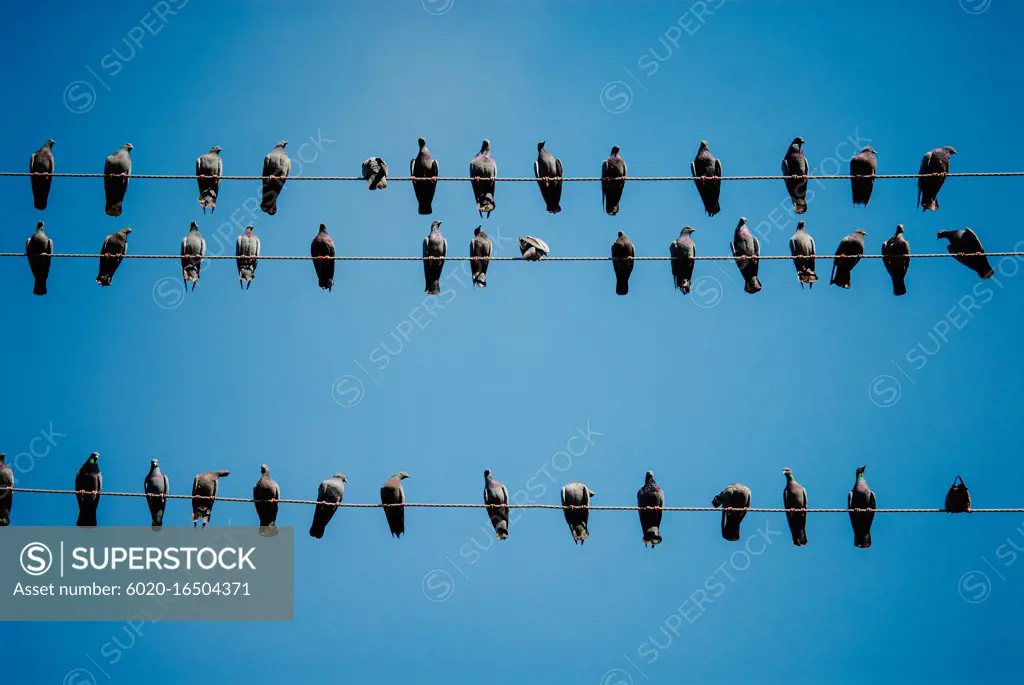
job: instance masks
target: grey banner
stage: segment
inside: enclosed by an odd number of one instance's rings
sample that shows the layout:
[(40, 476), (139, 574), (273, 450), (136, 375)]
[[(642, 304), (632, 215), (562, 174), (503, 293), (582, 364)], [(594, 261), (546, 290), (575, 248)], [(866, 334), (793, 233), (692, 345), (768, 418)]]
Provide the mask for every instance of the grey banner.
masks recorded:
[(291, 621), (294, 617), (294, 528), (281, 526), (273, 537), (260, 536), (258, 527), (211, 526), (201, 530), (190, 527), (166, 527), (155, 530), (147, 527), (0, 527), (0, 621)]

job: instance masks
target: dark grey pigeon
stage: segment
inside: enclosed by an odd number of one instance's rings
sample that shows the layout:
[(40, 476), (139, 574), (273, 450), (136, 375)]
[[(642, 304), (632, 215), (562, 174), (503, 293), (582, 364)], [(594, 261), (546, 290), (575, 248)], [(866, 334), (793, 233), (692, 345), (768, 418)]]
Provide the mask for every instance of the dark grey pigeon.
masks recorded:
[(508, 539), (509, 533), (509, 498), (507, 488), (501, 483), (492, 477), (490, 469), (485, 469), (484, 474), (485, 481), (484, 496), (484, 502), (488, 507), (488, 515), (496, 534), (496, 538), (500, 540)]
[(388, 168), (386, 163), (381, 157), (372, 157), (363, 161), (361, 167), (363, 179), (367, 181), (369, 190), (386, 189), (388, 184), (387, 179)]
[(10, 518), (13, 501), (13, 490), (15, 483), (12, 469), (5, 461), (6, 454), (0, 453), (0, 526), (8, 526), (10, 523)]
[(423, 263), (425, 282), (425, 293), (433, 295), (440, 294), (440, 281), (444, 265), (444, 258), (447, 252), (447, 242), (439, 229), (442, 221), (433, 220), (430, 233), (422, 241), (422, 257), (435, 257), (439, 259), (424, 259)]
[(127, 242), (128, 236), (132, 231), (131, 227), (126, 227), (122, 230), (107, 236), (101, 248), (101, 255), (99, 259), (99, 270), (96, 280), (101, 286), (106, 287), (111, 285), (114, 274), (121, 263), (127, 250)]
[(983, 279), (991, 278), (994, 274), (979, 238), (970, 227), (960, 230), (942, 231), (938, 233), (937, 239), (947, 239), (949, 243), (946, 250), (954, 256), (955, 260), (974, 271)]
[(291, 162), (285, 150), (288, 141), (282, 140), (276, 144), (275, 148), (265, 157), (263, 166), (262, 195), (261, 210), (270, 215), (275, 215), (277, 211), (277, 198), (282, 191), (291, 168)]
[(882, 245), (881, 253), (883, 257), (882, 261), (892, 280), (894, 295), (901, 296), (907, 293), (905, 279), (909, 266), (911, 253), (908, 241), (904, 237), (904, 226), (900, 223), (896, 228), (895, 234)]
[(44, 231), (44, 222), (39, 221), (35, 232), (26, 242), (26, 253), (29, 265), (34, 278), (33, 294), (42, 296), (47, 294), (47, 281), (52, 259), (53, 249), (53, 242)]
[[(787, 483), (783, 495), (784, 508), (788, 510), (799, 509), (807, 510), (808, 506), (807, 490), (794, 479), (791, 469), (785, 468), (782, 473), (786, 476)], [(792, 538), (793, 544), (797, 546), (807, 545), (806, 525), (807, 511), (787, 511), (786, 515)]]
[(806, 282), (809, 288), (813, 288), (813, 283), (818, 280), (815, 270), (816, 247), (813, 237), (805, 230), (805, 221), (799, 221), (795, 231), (789, 242), (790, 249), (802, 289)]
[(692, 276), (696, 260), (695, 244), (691, 234), (697, 229), (687, 226), (682, 229), (679, 237), (670, 244), (670, 251), (672, 270), (675, 288), (686, 294), (690, 293)]
[(851, 281), (851, 272), (861, 259), (865, 249), (864, 238), (866, 231), (858, 228), (852, 233), (843, 238), (837, 248), (833, 262), (830, 284), (846, 289), (850, 289)]
[(151, 515), (151, 525), (153, 529), (161, 528), (166, 505), (166, 496), (169, 492), (169, 478), (160, 470), (158, 459), (152, 459), (150, 469), (144, 481), (144, 490)]
[(931, 151), (925, 154), (920, 165), (919, 174), (941, 174), (937, 176), (919, 176), (918, 181), (918, 192), (917, 205), (921, 207), (923, 211), (931, 210), (935, 211), (939, 209), (937, 198), (939, 192), (945, 181), (945, 174), (949, 173), (950, 168), (951, 156), (958, 153), (952, 146), (946, 146)]
[(97, 527), (97, 510), (100, 500), (100, 494), (102, 490), (102, 476), (98, 462), (99, 452), (93, 452), (79, 469), (75, 479), (75, 488), (79, 509), (79, 513), (76, 525), (80, 527)]
[(486, 287), (486, 277), (489, 264), (489, 259), (481, 259), (483, 256), (489, 258), (492, 253), (492, 241), (479, 225), (474, 231), (474, 237), (471, 241), (470, 248), (470, 256), (474, 258), (470, 262), (473, 283), (480, 288)]
[(329, 292), (332, 290), (336, 263), (334, 259), (336, 252), (333, 240), (328, 234), (326, 224), (320, 224), (318, 233), (311, 243), (310, 252), (317, 277), (319, 287)]
[(247, 289), (251, 286), (258, 263), (260, 254), (260, 239), (253, 231), (253, 225), (247, 225), (243, 233), (239, 235), (236, 241), (236, 262), (241, 286)]
[(539, 238), (531, 236), (521, 236), (519, 239), (519, 245), (521, 253), (524, 259), (528, 261), (537, 261), (543, 258), (550, 251), (548, 245), (544, 241)]
[(721, 523), (721, 533), (724, 540), (737, 542), (740, 538), (740, 525), (746, 514), (745, 510), (735, 511), (725, 511), (724, 508), (741, 509), (749, 508), (751, 503), (751, 490), (745, 485), (738, 483), (732, 483), (721, 491), (712, 501), (713, 508), (723, 507)]
[[(871, 548), (871, 542), (870, 530), (875, 514), (876, 502), (875, 495), (868, 486), (864, 476), (865, 466), (859, 466), (856, 471), (856, 482), (854, 487), (848, 494), (848, 509), (852, 510), (849, 514), (854, 533), (854, 545), (859, 548)], [(873, 511), (852, 511), (855, 509), (870, 509)]]
[(219, 487), (219, 478), (229, 477), (229, 471), (222, 470), (200, 473), (195, 476), (192, 488), (192, 520), (195, 528), (197, 521), (202, 520), (202, 527), (206, 527), (209, 522)]
[(652, 471), (647, 471), (645, 477), (645, 484), (637, 491), (637, 507), (657, 507), (657, 509), (639, 509), (640, 522), (643, 533), (643, 544), (653, 549), (655, 545), (659, 544), (663, 541), (660, 532), (664, 503), (664, 495), (662, 490), (656, 482)]
[[(792, 142), (782, 162), (781, 168), (783, 176), (807, 176), (809, 172), (809, 165), (802, 152), (802, 147), (805, 142), (799, 135)], [(808, 208), (806, 200), (807, 180), (786, 178), (785, 184), (793, 204), (796, 215), (806, 213)]]
[(116, 152), (106, 158), (104, 168), (105, 210), (107, 215), (115, 217), (122, 215), (123, 202), (127, 191), (131, 167), (131, 161), (130, 152), (134, 149), (132, 144), (126, 143)]
[(338, 508), (337, 505), (342, 503), (347, 479), (343, 473), (336, 473), (333, 477), (322, 481), (318, 489), (317, 503), (315, 507), (313, 519), (309, 532), (310, 536), (322, 540), (327, 524), (332, 520)]
[[(971, 509), (971, 499), (969, 491), (961, 476), (959, 474), (954, 480), (952, 485), (948, 491), (945, 498), (944, 509), (947, 513), (970, 513)], [(2, 455), (0, 455), (0, 461), (2, 461)]]
[(497, 167), (491, 155), (490, 142), (485, 139), (477, 156), (470, 161), (470, 169), (471, 185), (476, 200), (478, 211), (481, 217), (486, 212), (488, 219), (495, 206), (494, 197), (496, 186)]
[(253, 498), (260, 525), (259, 534), (264, 537), (272, 537), (277, 535), (276, 522), (280, 497), (281, 499), (279, 484), (272, 478), (267, 464), (262, 464), (261, 469), (261, 476), (253, 487)]
[(212, 214), (215, 210), (223, 167), (222, 160), (219, 154), (222, 149), (218, 146), (212, 146), (209, 152), (196, 159), (196, 173), (199, 192), (198, 201), (202, 207), (204, 214), (209, 207)]
[(539, 141), (537, 146), (538, 150), (538, 157), (534, 164), (534, 169), (540, 191), (548, 212), (554, 214), (561, 213), (560, 200), (562, 189), (562, 182), (563, 170), (561, 161), (545, 149), (545, 141)]
[(719, 198), (721, 186), (722, 166), (719, 160), (711, 154), (707, 140), (702, 140), (697, 154), (691, 165), (691, 176), (700, 177), (694, 181), (708, 217), (713, 217), (720, 212)]
[(627, 295), (629, 291), (629, 279), (634, 267), (635, 247), (631, 240), (620, 230), (617, 238), (611, 247), (611, 255), (616, 278), (616, 295)]
[(412, 183), (414, 191), (418, 204), (418, 214), (423, 215), (432, 215), (432, 203), (436, 189), (439, 167), (437, 161), (433, 158), (426, 145), (425, 138), (418, 138), (419, 151), (416, 157), (410, 161), (410, 176), (416, 179)]
[[(404, 505), (405, 501), (404, 489), (401, 481), (410, 476), (405, 471), (399, 471), (381, 486), (380, 492), (382, 505), (399, 504)], [(392, 537), (399, 538), (405, 532), (404, 523), (404, 506), (383, 506)]]
[(39, 210), (46, 210), (48, 197), (52, 183), (52, 178), (55, 168), (55, 161), (52, 150), (55, 141), (49, 138), (42, 147), (31, 155), (29, 171), (33, 174), (44, 174), (42, 175), (34, 175), (30, 177), (34, 203), (34, 207)]
[(601, 182), (602, 196), (606, 213), (611, 216), (617, 215), (626, 180), (627, 170), (627, 165), (625, 161), (620, 155), (620, 147), (616, 145), (612, 147), (610, 155), (602, 164)]
[(747, 221), (745, 217), (741, 217), (734, 233), (734, 239), (730, 244), (731, 253), (736, 259), (737, 266), (744, 279), (744, 291), (750, 294), (755, 294), (761, 290), (762, 286), (758, 278), (760, 248), (758, 239), (753, 236), (747, 227)]
[(192, 282), (192, 290), (194, 290), (200, 278), (202, 262), (206, 254), (206, 242), (199, 231), (197, 223), (193, 220), (190, 225), (189, 231), (183, 239), (180, 249), (181, 255), (181, 262), (184, 283)]
[[(575, 544), (582, 545), (589, 537), (588, 526), (590, 499), (597, 495), (580, 481), (572, 481), (561, 488), (561, 502), (565, 519), (573, 538)], [(584, 507), (571, 509), (565, 507)]]
[(872, 146), (867, 146), (850, 159), (850, 176), (862, 176), (863, 178), (851, 178), (852, 196), (854, 206), (867, 206), (873, 190), (874, 177), (877, 172), (877, 153)]

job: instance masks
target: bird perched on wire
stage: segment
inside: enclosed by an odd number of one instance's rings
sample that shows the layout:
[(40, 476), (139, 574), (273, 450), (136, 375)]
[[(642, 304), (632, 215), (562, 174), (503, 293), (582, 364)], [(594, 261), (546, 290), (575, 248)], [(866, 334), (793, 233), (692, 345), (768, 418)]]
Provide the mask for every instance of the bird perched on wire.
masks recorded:
[(635, 247), (630, 238), (619, 230), (618, 236), (611, 246), (611, 253), (613, 266), (616, 278), (616, 295), (627, 295), (629, 291), (629, 279), (634, 267)]
[(576, 480), (567, 484), (561, 488), (561, 502), (565, 520), (569, 528), (575, 544), (582, 545), (590, 537), (588, 528), (590, 499), (597, 495), (583, 483)]
[(707, 140), (701, 140), (699, 149), (695, 158), (691, 163), (691, 176), (698, 177), (694, 182), (703, 203), (707, 216), (712, 217), (720, 212), (719, 198), (721, 186), (722, 166), (720, 161), (711, 154)]
[(219, 488), (219, 479), (230, 476), (230, 472), (225, 470), (211, 471), (198, 474), (194, 477), (192, 491), (192, 521), (195, 528), (197, 522), (201, 520), (203, 529), (208, 525)]
[(958, 475), (953, 482), (945, 497), (944, 510), (948, 513), (970, 513), (971, 507), (971, 499), (969, 491), (961, 476)]
[[(783, 493), (784, 508), (788, 510), (806, 510), (808, 506), (808, 501), (806, 489), (796, 481), (791, 471), (788, 467), (783, 469), (783, 474), (786, 478), (787, 483)], [(787, 511), (786, 516), (794, 546), (800, 546), (807, 545), (806, 525), (807, 511)]]
[(114, 274), (121, 263), (126, 252), (128, 236), (132, 231), (131, 227), (126, 227), (119, 231), (107, 236), (101, 248), (101, 255), (99, 259), (99, 270), (96, 280), (101, 286), (106, 287), (111, 285)]
[(382, 485), (380, 489), (381, 503), (385, 505), (403, 505), (401, 506), (384, 506), (383, 508), (390, 531), (393, 537), (398, 538), (405, 532), (404, 523), (404, 510), (405, 496), (402, 481), (410, 476), (405, 471), (399, 471)]
[(489, 258), (492, 253), (492, 242), (480, 225), (474, 229), (474, 237), (470, 243), (471, 269), (472, 281), (478, 288), (482, 288), (486, 287), (486, 277), (489, 264)]
[(131, 168), (131, 160), (130, 153), (134, 148), (131, 143), (126, 143), (117, 151), (106, 158), (104, 168), (104, 185), (106, 206), (105, 211), (107, 215), (115, 217), (122, 215), (123, 203), (127, 191)]
[(317, 503), (315, 507), (313, 519), (309, 532), (309, 536), (322, 540), (327, 524), (332, 520), (338, 508), (336, 505), (343, 503), (345, 484), (348, 480), (343, 473), (336, 473), (333, 477), (322, 481), (318, 489)]
[(39, 221), (35, 232), (26, 242), (26, 256), (34, 279), (33, 294), (41, 296), (47, 294), (47, 281), (52, 259), (53, 249), (53, 242), (44, 231), (44, 222)]
[(153, 529), (161, 529), (166, 505), (166, 497), (169, 491), (169, 478), (160, 470), (158, 459), (152, 459), (150, 469), (144, 481), (144, 490), (151, 515), (151, 525)]
[(800, 284), (802, 289), (804, 284), (808, 284), (808, 288), (813, 288), (813, 283), (818, 280), (815, 269), (816, 248), (814, 238), (805, 230), (805, 221), (799, 221), (795, 231), (789, 242), (789, 246)]
[(881, 250), (883, 264), (890, 276), (893, 286), (893, 292), (895, 296), (901, 296), (907, 293), (905, 279), (909, 266), (911, 253), (908, 241), (904, 237), (904, 226), (900, 224), (896, 226), (895, 234), (884, 243)]
[(744, 290), (749, 294), (756, 294), (762, 290), (762, 286), (758, 278), (760, 248), (758, 239), (753, 236), (747, 227), (747, 221), (745, 217), (741, 217), (734, 232), (734, 239), (730, 244), (731, 253), (736, 259), (737, 266), (744, 279)]
[(548, 254), (549, 248), (547, 244), (542, 239), (531, 236), (521, 236), (519, 239), (519, 245), (521, 254), (526, 261), (538, 261)]
[(48, 198), (52, 183), (52, 177), (55, 167), (55, 161), (52, 150), (55, 141), (49, 138), (42, 147), (30, 156), (30, 167), (29, 171), (33, 174), (30, 178), (34, 204), (35, 209), (46, 210)]
[[(721, 523), (721, 536), (728, 541), (738, 541), (740, 537), (740, 525), (746, 514), (745, 509), (750, 507), (752, 493), (748, 487), (740, 483), (732, 483), (712, 499), (712, 506), (716, 508), (723, 507)], [(734, 509), (728, 512), (724, 509)]]
[(939, 207), (937, 196), (944, 183), (946, 175), (950, 171), (951, 156), (958, 153), (952, 146), (947, 146), (935, 149), (925, 154), (920, 165), (919, 174), (939, 174), (935, 176), (918, 176), (918, 191), (917, 206), (921, 207), (922, 211), (937, 211)]
[(206, 254), (206, 242), (200, 233), (196, 222), (192, 221), (188, 232), (182, 241), (180, 249), (181, 255), (181, 265), (183, 273), (183, 281), (186, 285), (191, 281), (193, 292), (201, 276), (202, 261)]
[(422, 254), (423, 258), (432, 257), (432, 259), (423, 259), (423, 263), (425, 283), (425, 293), (432, 295), (440, 294), (440, 281), (444, 266), (444, 259), (447, 253), (447, 241), (440, 231), (441, 221), (433, 220), (430, 232), (423, 240), (422, 247)]
[(625, 161), (620, 155), (620, 147), (616, 145), (611, 148), (610, 156), (602, 163), (601, 183), (602, 195), (606, 213), (611, 216), (617, 215), (619, 211), (619, 206), (624, 189), (627, 173), (627, 165)]
[(361, 167), (363, 179), (367, 181), (369, 190), (381, 189), (382, 190), (387, 188), (387, 178), (388, 168), (386, 163), (381, 157), (372, 157), (363, 161)]
[(202, 206), (204, 215), (208, 207), (213, 214), (215, 209), (223, 167), (222, 160), (220, 156), (221, 148), (215, 145), (209, 151), (196, 159), (196, 173), (199, 192), (198, 203)]
[(989, 279), (995, 274), (990, 265), (980, 240), (970, 227), (963, 229), (938, 232), (937, 239), (948, 239), (947, 251), (954, 256), (956, 261), (976, 272), (981, 279)]
[(681, 231), (679, 237), (669, 245), (674, 286), (684, 294), (688, 294), (691, 289), (691, 282), (696, 260), (695, 244), (692, 238), (692, 234), (696, 229), (686, 225)]
[(873, 191), (874, 177), (877, 172), (877, 153), (872, 146), (866, 146), (857, 154), (850, 159), (850, 176), (858, 176), (862, 178), (851, 178), (852, 197), (854, 206), (867, 206)]
[[(802, 147), (805, 143), (804, 139), (798, 136), (792, 142), (782, 162), (781, 168), (783, 176), (807, 176), (809, 172), (809, 165), (802, 152)], [(806, 213), (808, 208), (806, 200), (807, 178), (785, 178), (785, 184), (793, 204), (795, 213), (800, 214)]]
[(418, 214), (423, 215), (430, 215), (432, 211), (432, 202), (435, 194), (439, 169), (437, 160), (433, 158), (427, 147), (425, 139), (421, 137), (418, 139), (419, 151), (416, 157), (410, 161), (410, 175), (413, 179), (412, 185), (418, 204)]
[(5, 461), (6, 455), (0, 452), (0, 526), (8, 526), (10, 523), (10, 518), (13, 502), (13, 489), (15, 486), (15, 482), (12, 469)]
[(236, 265), (238, 270), (240, 285), (240, 289), (247, 289), (251, 286), (258, 263), (260, 254), (260, 239), (253, 231), (253, 227), (250, 223), (236, 240)]
[(79, 514), (76, 525), (80, 527), (97, 527), (97, 511), (102, 490), (102, 476), (98, 462), (99, 452), (92, 452), (80, 468), (76, 476), (75, 483), (76, 497), (79, 508)]
[(291, 161), (285, 149), (288, 141), (282, 140), (277, 143), (272, 151), (266, 155), (263, 165), (262, 193), (261, 210), (270, 215), (275, 215), (277, 211), (277, 203), (278, 197), (282, 191), (291, 168)]
[(279, 505), (278, 503), (281, 497), (279, 484), (272, 478), (268, 465), (264, 464), (261, 467), (261, 475), (253, 488), (253, 498), (255, 507), (259, 520), (259, 534), (264, 537), (273, 537), (277, 535), (276, 520)]
[(490, 140), (483, 139), (479, 154), (471, 160), (469, 174), (472, 179), (471, 184), (480, 217), (486, 212), (488, 219), (495, 206), (494, 196), (496, 189), (496, 181), (497, 169), (496, 164), (491, 155)]
[(562, 191), (562, 182), (563, 170), (561, 161), (545, 149), (545, 141), (539, 141), (537, 145), (538, 157), (534, 164), (534, 170), (540, 191), (548, 212), (554, 214), (560, 213), (560, 199)]
[(865, 231), (858, 228), (852, 233), (843, 238), (836, 250), (836, 257), (833, 261), (830, 283), (849, 290), (851, 283), (851, 272), (863, 256), (865, 247), (864, 242)]
[(492, 476), (490, 469), (485, 469), (484, 474), (485, 483), (484, 494), (484, 502), (487, 507), (488, 516), (495, 531), (496, 538), (500, 540), (508, 539), (509, 533), (509, 498), (507, 488)]
[(640, 522), (643, 533), (643, 543), (652, 549), (663, 541), (660, 532), (664, 503), (664, 493), (655, 480), (653, 471), (648, 470), (645, 475), (645, 484), (637, 491), (637, 503)]
[[(854, 488), (848, 494), (848, 506), (850, 519), (854, 534), (854, 545), (858, 548), (871, 548), (871, 537), (870, 530), (875, 515), (876, 501), (875, 495), (867, 484), (864, 474), (867, 466), (861, 466), (856, 469), (856, 480)], [(855, 510), (872, 510), (870, 511), (853, 511)]]
[(328, 234), (326, 224), (320, 224), (318, 233), (311, 242), (310, 252), (317, 277), (319, 287), (329, 292), (332, 290), (335, 271), (335, 260), (336, 252), (333, 240)]

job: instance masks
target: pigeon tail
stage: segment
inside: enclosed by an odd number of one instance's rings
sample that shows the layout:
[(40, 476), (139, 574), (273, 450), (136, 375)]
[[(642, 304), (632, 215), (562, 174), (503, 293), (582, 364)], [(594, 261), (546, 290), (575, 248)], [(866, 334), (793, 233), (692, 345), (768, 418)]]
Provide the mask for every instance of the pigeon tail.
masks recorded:
[(479, 288), (486, 288), (486, 273), (482, 272), (479, 272), (473, 275), (472, 279), (475, 285)]
[(749, 294), (756, 294), (762, 290), (762, 286), (757, 276), (751, 276), (745, 280), (744, 290)]
[(722, 538), (728, 541), (740, 541), (740, 522), (738, 521), (727, 520), (722, 527)]
[(843, 268), (836, 269), (836, 271), (831, 280), (831, 284), (848, 290), (850, 287), (851, 280), (849, 271)]
[(326, 523), (319, 521), (314, 521), (309, 530), (309, 535), (317, 539), (322, 539), (325, 531)]
[(683, 279), (682, 283), (679, 289), (680, 289), (683, 294), (689, 294), (691, 290), (691, 283), (690, 279)]
[(583, 544), (589, 535), (586, 525), (582, 523), (572, 525), (572, 534), (574, 541), (578, 544)]
[(324, 278), (319, 280), (319, 287), (330, 292), (333, 287), (333, 278)]
[(628, 277), (617, 277), (616, 282), (616, 294), (622, 296), (628, 294), (629, 290), (629, 282)]
[(198, 202), (204, 210), (204, 214), (207, 208), (211, 209), (211, 213), (215, 209), (217, 193), (212, 189), (204, 189), (198, 198)]
[(96, 510), (88, 511), (81, 510), (77, 519), (76, 525), (79, 527), (96, 527), (97, 523)]
[(37, 278), (34, 283), (33, 294), (35, 295), (42, 296), (47, 294), (47, 287), (46, 280)]
[(440, 294), (439, 280), (435, 280), (431, 281), (428, 281), (425, 289), (425, 293), (431, 295), (436, 295)]
[(489, 215), (495, 208), (494, 200), (492, 194), (488, 192), (481, 195), (479, 198), (477, 203), (479, 212), (485, 212)]
[(419, 199), (418, 214), (421, 215), (432, 215), (432, 202), (428, 200)]
[(708, 217), (714, 217), (721, 211), (719, 202), (717, 200), (712, 203), (705, 203), (705, 207), (706, 213)]
[(547, 211), (552, 214), (557, 214), (561, 212), (560, 203), (556, 202), (552, 203), (549, 203), (547, 207)]
[(926, 197), (922, 197), (921, 202), (922, 211), (935, 211), (939, 210), (939, 205), (936, 197)]
[(656, 544), (661, 544), (662, 540), (658, 526), (654, 526), (644, 530), (643, 543), (650, 546), (652, 549)]
[(105, 211), (108, 216), (117, 217), (122, 214), (122, 202), (116, 202), (106, 206)]
[(47, 206), (47, 199), (43, 198), (34, 200), (34, 205), (35, 209), (40, 210), (45, 210)]
[(495, 531), (497, 539), (502, 540), (507, 539), (509, 536), (507, 523), (504, 521), (498, 521), (495, 525)]
[(871, 538), (870, 531), (866, 531), (863, 535), (859, 535), (855, 534), (854, 545), (858, 548), (866, 549), (871, 547)]
[(107, 287), (111, 285), (112, 275), (102, 274), (96, 278), (96, 282), (102, 286)]
[(276, 524), (272, 523), (266, 526), (259, 526), (259, 535), (263, 537), (275, 537), (278, 533), (277, 529)]
[(900, 275), (892, 275), (893, 293), (896, 296), (901, 296), (907, 294), (907, 289), (904, 276)]
[(987, 259), (985, 264), (976, 269), (976, 271), (982, 280), (986, 280), (994, 276), (994, 271), (987, 262)]

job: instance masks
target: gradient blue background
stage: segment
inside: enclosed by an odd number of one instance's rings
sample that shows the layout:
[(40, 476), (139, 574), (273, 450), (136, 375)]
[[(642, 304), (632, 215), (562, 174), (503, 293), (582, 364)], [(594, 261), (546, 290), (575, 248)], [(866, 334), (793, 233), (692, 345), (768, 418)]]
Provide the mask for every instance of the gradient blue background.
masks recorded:
[[(733, 264), (698, 262), (694, 294), (673, 291), (668, 262), (638, 263), (628, 297), (616, 297), (610, 263), (493, 264), (486, 292), (449, 277), (442, 307), (425, 316), (419, 263), (339, 263), (334, 293), (320, 292), (309, 262), (263, 262), (250, 291), (239, 292), (233, 262), (214, 262), (182, 303), (177, 261), (124, 261), (110, 289), (95, 285), (95, 260), (55, 260), (46, 298), (34, 297), (23, 258), (1, 268), (4, 374), (0, 440), (25, 487), (68, 487), (90, 450), (99, 450), (107, 490), (138, 490), (154, 455), (181, 494), (199, 470), (231, 469), (221, 494), (249, 497), (261, 463), (269, 464), (286, 497), (314, 498), (319, 481), (340, 470), (350, 478), (346, 501), (377, 502), (380, 482), (403, 468), (409, 502), (477, 502), (485, 466), (521, 498), (555, 505), (561, 483), (580, 478), (598, 493), (594, 504), (630, 504), (650, 467), (673, 505), (703, 505), (732, 480), (751, 486), (754, 506), (780, 506), (785, 465), (808, 488), (811, 507), (842, 507), (861, 463), (882, 507), (936, 507), (956, 473), (964, 474), (977, 506), (1021, 506), (1019, 454), (1021, 263), (993, 259), (998, 277), (985, 283), (951, 259), (912, 262), (908, 296), (896, 299), (880, 261), (862, 261), (849, 292), (826, 286), (830, 262), (819, 262), (819, 286), (801, 292), (791, 262), (762, 263), (763, 293), (747, 296)], [(596, 176), (612, 144), (620, 145), (633, 175), (685, 175), (701, 138), (708, 139), (728, 174), (776, 174), (790, 139), (801, 134), (813, 170), (845, 173), (854, 138), (879, 150), (880, 172), (914, 173), (925, 150), (954, 144), (956, 171), (1020, 170), (1009, 151), (1020, 129), (1020, 4), (1003, 0), (832, 3), (708, 0), (714, 14), (696, 18), (692, 2), (482, 3), (375, 3), (167, 2), (179, 12), (161, 23), (148, 3), (77, 4), (39, 0), (0, 8), (5, 85), (3, 169), (20, 171), (45, 138), (54, 137), (58, 172), (100, 172), (105, 156), (130, 140), (135, 173), (192, 173), (195, 157), (220, 144), (227, 174), (260, 174), (263, 156), (284, 137), (298, 175), (353, 175), (365, 157), (380, 154), (402, 176), (423, 134), (445, 175), (461, 175), (487, 136), (502, 175), (529, 176), (541, 137), (573, 176)], [(278, 523), (297, 527), (295, 621), (281, 624), (146, 624), (138, 637), (122, 624), (0, 624), (9, 678), (56, 684), (75, 668), (89, 669), (98, 682), (301, 682), (678, 683), (737, 677), (762, 683), (989, 683), (1015, 677), (1024, 576), (1022, 515), (877, 515), (870, 551), (855, 550), (846, 514), (811, 516), (808, 548), (792, 547), (781, 515), (750, 514), (743, 526), (752, 551), (767, 520), (772, 543), (755, 557), (720, 539), (717, 514), (665, 514), (663, 546), (644, 550), (635, 513), (594, 512), (588, 544), (574, 547), (559, 511), (528, 510), (513, 521), (510, 540), (497, 546), (481, 510), (408, 510), (406, 538), (391, 540), (380, 510), (342, 510), (319, 542), (307, 537), (310, 508), (283, 504)], [(213, 254), (230, 253), (243, 225), (253, 222), (266, 254), (304, 255), (320, 221), (327, 223), (342, 255), (417, 255), (431, 218), (442, 219), (452, 255), (464, 255), (478, 219), (468, 183), (439, 184), (432, 218), (419, 217), (409, 183), (370, 194), (362, 183), (288, 182), (275, 217), (242, 209), (258, 181), (223, 182), (216, 215), (201, 215), (194, 181), (132, 180), (121, 218), (104, 215), (101, 180), (55, 179), (47, 211), (33, 210), (27, 178), (0, 179), (5, 216), (1, 250), (20, 251), (40, 218), (59, 252), (97, 252), (107, 234), (131, 224), (130, 253), (175, 253), (191, 219), (197, 219)], [(557, 255), (605, 255), (620, 228), (634, 239), (639, 255), (663, 255), (683, 224), (694, 224), (699, 255), (725, 254), (739, 214), (760, 231), (763, 254), (785, 254), (795, 223), (782, 181), (723, 184), (721, 215), (708, 220), (691, 183), (630, 183), (617, 218), (603, 214), (598, 184), (566, 184), (560, 216), (547, 215), (535, 183), (499, 185), (487, 232), (506, 236), (497, 254), (518, 254), (510, 237), (541, 235)], [(950, 179), (935, 213), (915, 212), (914, 180), (878, 181), (870, 208), (852, 208), (848, 181), (817, 184), (806, 223), (823, 254), (857, 226), (874, 253), (900, 221), (915, 252), (944, 251), (935, 231), (972, 225), (990, 251), (1013, 249), (1021, 237), (1010, 216), (1018, 179)], [(18, 494), (13, 525), (73, 525), (77, 506), (71, 497)], [(143, 500), (104, 498), (100, 525), (147, 524)], [(252, 505), (220, 503), (214, 524), (254, 525)], [(574, 440), (571, 468), (557, 452), (589, 425), (593, 444)], [(167, 523), (189, 525), (188, 503), (171, 502)], [(126, 37), (144, 19), (154, 30), (137, 48)], [(689, 598), (702, 589), (715, 599), (696, 612)], [(52, 429), (54, 445), (31, 439)]]

